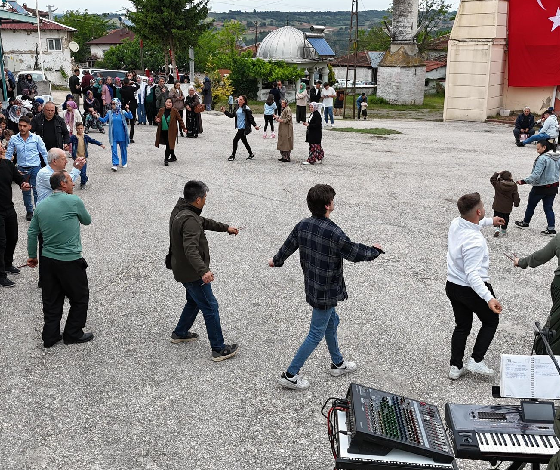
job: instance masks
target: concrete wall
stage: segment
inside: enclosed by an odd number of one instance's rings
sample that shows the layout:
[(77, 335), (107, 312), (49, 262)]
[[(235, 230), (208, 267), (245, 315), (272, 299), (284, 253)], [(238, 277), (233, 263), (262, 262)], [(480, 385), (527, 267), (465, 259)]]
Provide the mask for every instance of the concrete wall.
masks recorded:
[(102, 59), (104, 57), (104, 53), (113, 45), (102, 44), (104, 45), (91, 45), (90, 48), (91, 56), (94, 56), (98, 58), (98, 59)]
[[(369, 67), (356, 67), (356, 81), (373, 81), (373, 68)], [(346, 67), (333, 66), (334, 73), (337, 80), (346, 80)], [(348, 69), (348, 80), (354, 80), (354, 73), (353, 69)]]
[(489, 116), (497, 114), (503, 105), (503, 95), (506, 65), (506, 57), (505, 53), (507, 34), (507, 19), (508, 5), (506, 0), (462, 0), (454, 24), (449, 41), (446, 84), (446, 95), (444, 109), (444, 120), (460, 120), (483, 121)]
[[(72, 62), (68, 44), (71, 40), (72, 33), (66, 31), (52, 30), (41, 31), (41, 44), (42, 56), (46, 75), (53, 84), (60, 85), (68, 85), (68, 78), (64, 79), (58, 71), (62, 68), (70, 77), (72, 66)], [(36, 45), (38, 42), (38, 36), (37, 31), (7, 30), (2, 30), (2, 39), (4, 51), (4, 56), (7, 66), (15, 71), (26, 70), (33, 70), (36, 58)], [(62, 51), (47, 51), (47, 39), (52, 39), (60, 37), (62, 45)]]
[(422, 104), (424, 99), (425, 77), (426, 72), (425, 65), (420, 66), (398, 67), (386, 67), (382, 66), (378, 68), (378, 76), (377, 95), (385, 99), (390, 103), (407, 104)]

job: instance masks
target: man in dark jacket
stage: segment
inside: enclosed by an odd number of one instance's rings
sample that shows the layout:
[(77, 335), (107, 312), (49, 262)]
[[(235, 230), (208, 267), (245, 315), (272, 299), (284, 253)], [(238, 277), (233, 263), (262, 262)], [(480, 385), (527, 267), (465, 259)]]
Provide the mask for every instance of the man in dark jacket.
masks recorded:
[(325, 338), (332, 361), (329, 372), (334, 377), (355, 371), (357, 367), (355, 363), (343, 359), (338, 346), (337, 333), (339, 318), (335, 310), (338, 301), (342, 301), (348, 298), (343, 276), (343, 258), (351, 262), (371, 261), (383, 253), (379, 245), (368, 246), (352, 242), (338, 226), (329, 218), (334, 208), (335, 190), (330, 185), (319, 184), (310, 189), (307, 196), (307, 204), (313, 216), (299, 222), (292, 231), (278, 252), (269, 262), (269, 267), (281, 267), (287, 258), (299, 248), (300, 252), (300, 262), (304, 276), (306, 299), (313, 309), (309, 333), (288, 368), (279, 379), (280, 386), (301, 391), (309, 387), (309, 382), (298, 375), (300, 369), (322, 339)]
[(516, 141), (516, 143), (520, 144), (520, 134), (527, 134), (528, 137), (534, 135), (535, 131), (534, 129), (535, 123), (534, 116), (532, 115), (529, 107), (525, 107), (522, 113), (518, 115), (515, 123), (515, 127), (513, 131)]
[(0, 287), (12, 287), (16, 284), (7, 278), (7, 274), (17, 275), (21, 272), (17, 267), (13, 266), (13, 258), (15, 249), (18, 239), (18, 228), (17, 217), (12, 199), (12, 183), (19, 185), (22, 190), (27, 191), (30, 189), (29, 183), (25, 182), (24, 178), (17, 170), (11, 160), (5, 158), (0, 154)]
[(80, 107), (80, 97), (82, 93), (81, 87), (81, 83), (79, 77), (80, 70), (76, 67), (73, 74), (69, 79), (69, 84), (70, 92), (73, 96), (73, 99), (77, 106)]
[(49, 150), (54, 147), (60, 148), (64, 150), (70, 151), (70, 137), (68, 129), (64, 119), (56, 114), (55, 106), (53, 102), (47, 102), (44, 106), (43, 111), (34, 117), (31, 123), (31, 132), (41, 137), (45, 144), (46, 149)]
[(137, 105), (136, 92), (137, 88), (135, 84), (132, 84), (129, 78), (125, 78), (123, 81), (123, 85), (121, 89), (121, 100), (123, 108), (127, 105), (129, 106), (129, 110), (133, 117), (130, 121), (130, 143), (134, 143), (133, 136), (134, 138), (134, 128)]
[(177, 325), (171, 336), (171, 343), (189, 342), (198, 339), (198, 334), (190, 331), (199, 311), (202, 311), (212, 351), (212, 360), (217, 362), (233, 357), (237, 352), (237, 344), (224, 344), (217, 301), (212, 291), (210, 283), (215, 279), (209, 267), (210, 259), (208, 243), (205, 234), (205, 229), (237, 235), (238, 229), (213, 220), (204, 218), (200, 215), (205, 204), (208, 188), (202, 181), (188, 181), (184, 188), (184, 198), (180, 198), (171, 214), (170, 223), (170, 242), (171, 264), (175, 280), (182, 283), (186, 290), (186, 297), (187, 301)]
[(310, 90), (310, 102), (315, 102), (319, 103), (321, 100), (321, 86), (322, 82), (320, 81), (316, 81), (315, 83), (315, 87)]

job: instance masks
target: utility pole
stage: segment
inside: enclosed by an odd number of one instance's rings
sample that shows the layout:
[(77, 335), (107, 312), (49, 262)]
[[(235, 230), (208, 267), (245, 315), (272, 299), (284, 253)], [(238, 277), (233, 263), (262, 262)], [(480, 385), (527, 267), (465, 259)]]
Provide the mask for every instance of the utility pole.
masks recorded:
[(257, 51), (258, 33), (258, 21), (254, 21), (255, 31), (255, 56)]
[[(347, 61), (345, 91), (345, 100), (348, 99), (348, 85), (350, 56), (353, 52), (353, 68), (354, 70), (352, 91), (354, 96), (352, 110), (353, 108), (352, 118), (355, 119), (356, 115), (356, 80), (358, 49), (358, 0), (352, 0), (352, 7), (349, 32), (349, 52)], [(346, 110), (346, 106), (344, 103), (343, 110), (343, 118), (345, 118)]]
[(48, 19), (52, 21), (53, 19), (53, 13), (57, 11), (58, 9), (59, 8), (54, 8), (54, 5), (47, 5), (48, 13)]

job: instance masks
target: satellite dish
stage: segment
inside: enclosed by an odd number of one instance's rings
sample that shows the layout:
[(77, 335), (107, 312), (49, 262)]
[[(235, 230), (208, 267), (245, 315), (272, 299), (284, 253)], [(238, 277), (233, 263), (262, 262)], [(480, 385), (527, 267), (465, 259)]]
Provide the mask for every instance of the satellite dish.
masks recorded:
[(76, 52), (79, 50), (79, 45), (75, 41), (71, 41), (68, 46), (71, 51), (75, 53)]

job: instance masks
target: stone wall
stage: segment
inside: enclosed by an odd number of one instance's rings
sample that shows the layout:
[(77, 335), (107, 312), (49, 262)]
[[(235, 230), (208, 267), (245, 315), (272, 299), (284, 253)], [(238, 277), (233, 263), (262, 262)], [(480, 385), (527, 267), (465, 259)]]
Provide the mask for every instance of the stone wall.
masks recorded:
[(381, 97), (390, 103), (397, 104), (422, 104), (424, 99), (425, 81), (426, 70), (424, 64), (416, 66), (397, 67), (378, 67), (378, 77), (377, 96)]

